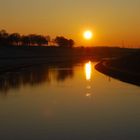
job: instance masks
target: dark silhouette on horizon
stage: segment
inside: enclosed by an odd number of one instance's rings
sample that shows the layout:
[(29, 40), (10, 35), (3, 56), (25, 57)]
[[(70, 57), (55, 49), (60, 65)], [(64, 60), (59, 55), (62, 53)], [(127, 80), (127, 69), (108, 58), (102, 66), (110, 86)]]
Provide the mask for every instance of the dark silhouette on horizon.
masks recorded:
[[(137, 77), (133, 79), (137, 79), (139, 86), (140, 84), (139, 80), (140, 72), (140, 68), (139, 64), (140, 58), (140, 49), (129, 48), (111, 47), (93, 47), (89, 48), (79, 47), (72, 47), (74, 46), (74, 42), (72, 39), (68, 39), (62, 36), (57, 36), (53, 41), (56, 45), (55, 44), (56, 47), (47, 45), (51, 42), (50, 36), (45, 36), (34, 34), (25, 35), (21, 35), (18, 33), (14, 33), (10, 34), (5, 31), (6, 30), (1, 30), (0, 33), (0, 74), (29, 66), (37, 65), (40, 64), (44, 64), (49, 65), (54, 64), (74, 62), (91, 61), (99, 61), (104, 60), (107, 64), (108, 60), (110, 60), (108, 65), (105, 66), (110, 67), (106, 69), (99, 67), (103, 65), (98, 65), (98, 68), (101, 68), (100, 71), (103, 72), (105, 70), (106, 74), (110, 75), (113, 72), (109, 70), (111, 67), (115, 68), (115, 72), (112, 74), (113, 76), (122, 77), (126, 74), (127, 79), (131, 80), (133, 77)], [(65, 73), (67, 76), (67, 72), (63, 73), (61, 70), (58, 76), (60, 75), (59, 81), (61, 78), (61, 80), (65, 79)], [(117, 74), (121, 72), (121, 74)]]
[(74, 41), (71, 39), (66, 39), (66, 38), (62, 36), (60, 37), (56, 37), (52, 42), (50, 36), (46, 36), (34, 34), (25, 35), (21, 35), (18, 33), (14, 33), (10, 34), (5, 31), (7, 30), (1, 30), (0, 33), (0, 45), (3, 46), (48, 46), (49, 44), (49, 42), (58, 47), (73, 47), (74, 45)]
[(59, 37), (60, 36), (56, 37), (54, 41), (61, 47), (73, 47), (74, 45), (74, 41), (71, 39), (67, 39), (64, 37), (61, 36)]

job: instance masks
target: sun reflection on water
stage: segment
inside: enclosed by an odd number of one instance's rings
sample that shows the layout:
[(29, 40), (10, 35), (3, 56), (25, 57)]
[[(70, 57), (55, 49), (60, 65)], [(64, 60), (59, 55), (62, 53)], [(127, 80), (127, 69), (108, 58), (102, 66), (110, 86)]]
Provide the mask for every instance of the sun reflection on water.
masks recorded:
[(87, 81), (91, 80), (92, 68), (90, 60), (89, 62), (85, 64), (85, 71), (86, 79)]
[(86, 90), (87, 90), (86, 93), (86, 97), (91, 97), (92, 93), (91, 95), (91, 85), (90, 81), (91, 83), (92, 69), (92, 65), (90, 61), (86, 63), (85, 66), (85, 75), (87, 83)]

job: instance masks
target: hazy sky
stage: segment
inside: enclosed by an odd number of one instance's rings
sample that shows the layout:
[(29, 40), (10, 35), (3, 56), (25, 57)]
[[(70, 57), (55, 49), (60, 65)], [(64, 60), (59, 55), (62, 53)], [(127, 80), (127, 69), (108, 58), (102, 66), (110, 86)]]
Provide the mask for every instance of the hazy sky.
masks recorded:
[[(5, 29), (9, 32), (18, 32), (22, 34), (34, 33), (38, 33), (54, 37), (58, 35), (62, 35), (66, 37), (74, 39), (78, 45), (121, 45), (123, 40), (126, 45), (133, 46), (140, 46), (140, 0), (0, 0), (0, 28)], [(91, 29), (94, 33), (94, 37), (93, 40), (89, 42), (84, 40), (82, 36), (82, 32), (87, 29)]]

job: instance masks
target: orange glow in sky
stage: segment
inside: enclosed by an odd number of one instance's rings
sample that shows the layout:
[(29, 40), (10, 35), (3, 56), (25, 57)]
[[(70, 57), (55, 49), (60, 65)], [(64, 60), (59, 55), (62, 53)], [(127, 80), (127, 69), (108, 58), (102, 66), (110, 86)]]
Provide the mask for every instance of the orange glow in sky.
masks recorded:
[(83, 33), (83, 29), (88, 27), (95, 30), (96, 34), (93, 41), (90, 45), (99, 46), (121, 46), (123, 41), (123, 45), (130, 47), (140, 46), (140, 14), (139, 16), (140, 10), (140, 0), (96, 0), (60, 0), (62, 1), (56, 0), (0, 0), (0, 15), (1, 19), (0, 24), (0, 28), (6, 30), (11, 33), (14, 32), (18, 32), (22, 34), (32, 34), (37, 33), (35, 34), (50, 35), (52, 39), (58, 36), (64, 36), (72, 39), (76, 42), (76, 46), (82, 46), (86, 45), (87, 41), (82, 37)]

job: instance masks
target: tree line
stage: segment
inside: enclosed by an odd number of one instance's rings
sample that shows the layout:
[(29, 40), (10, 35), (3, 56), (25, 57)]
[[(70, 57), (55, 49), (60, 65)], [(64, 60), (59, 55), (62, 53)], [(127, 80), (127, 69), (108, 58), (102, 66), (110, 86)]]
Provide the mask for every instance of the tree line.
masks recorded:
[(0, 45), (3, 46), (10, 46), (8, 45), (13, 46), (49, 46), (49, 43), (51, 43), (54, 45), (52, 46), (65, 47), (73, 47), (74, 45), (74, 41), (72, 39), (68, 39), (62, 36), (58, 36), (54, 39), (51, 40), (50, 36), (45, 36), (36, 34), (22, 35), (18, 33), (11, 33), (11, 34), (6, 32), (5, 30), (1, 30), (0, 33)]

